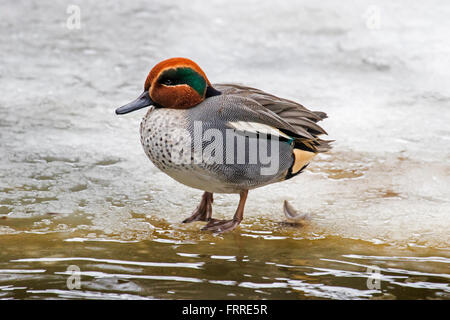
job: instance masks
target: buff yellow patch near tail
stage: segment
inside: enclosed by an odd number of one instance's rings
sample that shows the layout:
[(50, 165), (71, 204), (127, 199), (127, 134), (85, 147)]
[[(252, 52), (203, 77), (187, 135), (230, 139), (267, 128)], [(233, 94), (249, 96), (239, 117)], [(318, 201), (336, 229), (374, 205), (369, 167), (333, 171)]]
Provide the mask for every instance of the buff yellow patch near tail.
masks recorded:
[(317, 154), (315, 153), (306, 151), (299, 149), (295, 149), (293, 150), (295, 158), (294, 163), (294, 164), (292, 168), (292, 174), (296, 173), (301, 169), (308, 163), (309, 163), (312, 158)]

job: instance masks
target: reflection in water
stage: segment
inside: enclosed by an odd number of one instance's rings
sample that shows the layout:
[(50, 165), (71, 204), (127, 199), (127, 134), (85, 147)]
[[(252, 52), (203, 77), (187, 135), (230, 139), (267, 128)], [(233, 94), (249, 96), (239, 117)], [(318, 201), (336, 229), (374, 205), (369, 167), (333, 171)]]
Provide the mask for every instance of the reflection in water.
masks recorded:
[[(74, 31), (62, 27), (66, 18), (66, 5), (42, 0), (39, 6), (13, 1), (1, 5), (0, 36), (9, 40), (0, 42), (0, 202), (0, 298), (134, 299), (149, 298), (274, 299), (324, 298), (337, 299), (450, 298), (449, 280), (450, 208), (449, 124), (448, 19), (444, 4), (411, 3), (401, 9), (389, 1), (378, 1), (381, 23), (374, 29), (368, 27), (363, 15), (371, 4), (367, 1), (338, 6), (332, 1), (274, 3), (270, 1), (224, 3), (156, 1), (150, 6), (141, 0), (119, 5), (80, 1), (82, 29)], [(172, 56), (188, 56), (200, 64), (213, 82), (238, 82), (305, 103), (307, 107), (329, 113), (324, 126), (336, 143), (332, 152), (319, 156), (300, 177), (256, 190), (249, 195), (244, 222), (236, 232), (217, 237), (198, 231), (201, 224), (184, 225), (179, 222), (197, 206), (201, 193), (174, 182), (149, 163), (140, 147), (138, 125), (145, 111), (118, 118), (113, 110), (134, 97), (153, 63)], [(237, 198), (233, 195), (216, 195), (213, 211), (217, 219), (233, 215)], [(286, 199), (299, 214), (312, 217), (305, 225), (286, 221), (281, 208)], [(69, 265), (80, 267), (81, 290), (68, 290)], [(379, 270), (380, 291), (367, 286), (372, 266)], [(248, 14), (244, 18), (234, 13), (237, 6)]]
[[(159, 235), (152, 239), (137, 241), (128, 241), (106, 237), (92, 238), (86, 233), (76, 232), (77, 238), (64, 238), (72, 233), (22, 234), (3, 236), (4, 249), (0, 256), (0, 294), (4, 297), (27, 298), (69, 298), (134, 299), (139, 298), (226, 299), (230, 298), (269, 299), (327, 298), (334, 299), (450, 298), (450, 291), (448, 270), (450, 259), (447, 250), (413, 248), (409, 249), (360, 241), (328, 237), (310, 239), (302, 231), (290, 228), (282, 228), (276, 231), (255, 230), (252, 223), (245, 225), (240, 232), (218, 236), (199, 234), (194, 230), (186, 232), (182, 241), (177, 234), (163, 231), (174, 231), (170, 224), (162, 225), (155, 221), (150, 221)], [(81, 289), (70, 291), (67, 287), (67, 279), (74, 274), (67, 268), (73, 264), (80, 269)], [(370, 269), (375, 267), (379, 270), (380, 290), (368, 287), (367, 282), (372, 276)]]

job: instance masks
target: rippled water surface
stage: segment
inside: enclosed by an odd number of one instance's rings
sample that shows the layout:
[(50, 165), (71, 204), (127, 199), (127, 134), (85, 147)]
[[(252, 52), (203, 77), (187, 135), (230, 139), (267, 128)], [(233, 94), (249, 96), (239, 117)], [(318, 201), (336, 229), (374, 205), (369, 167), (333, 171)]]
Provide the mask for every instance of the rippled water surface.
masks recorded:
[[(375, 8), (370, 1), (338, 5), (332, 1), (288, 1), (275, 4), (271, 1), (223, 2), (138, 1), (116, 4), (76, 1), (81, 11), (81, 29), (70, 30), (66, 26), (68, 1), (6, 2), (0, 12), (0, 268), (0, 299), (42, 298), (155, 299), (300, 299), (450, 299), (450, 278), (450, 130), (449, 24), (450, 7), (446, 1), (377, 2)], [(138, 129), (144, 110), (122, 117), (114, 116), (114, 109), (139, 95), (150, 67), (160, 60), (172, 56), (187, 56), (200, 64), (212, 82), (238, 82), (302, 102), (305, 106), (329, 113), (323, 125), (335, 142), (333, 151), (317, 157), (302, 176), (250, 192), (243, 223), (235, 232), (219, 236), (199, 231), (203, 223), (180, 224), (198, 204), (202, 192), (180, 185), (156, 169), (147, 159), (140, 146)], [(213, 216), (231, 217), (239, 199), (233, 195), (215, 195)], [(309, 213), (311, 218), (304, 226), (287, 224), (281, 208), (286, 199), (301, 213)], [(69, 266), (80, 268), (81, 289), (70, 290), (71, 272)]]

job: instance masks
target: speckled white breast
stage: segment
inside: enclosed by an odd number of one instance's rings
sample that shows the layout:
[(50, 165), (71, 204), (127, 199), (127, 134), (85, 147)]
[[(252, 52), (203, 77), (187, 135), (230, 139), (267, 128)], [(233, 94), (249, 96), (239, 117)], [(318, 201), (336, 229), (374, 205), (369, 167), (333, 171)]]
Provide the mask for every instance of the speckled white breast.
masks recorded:
[(179, 182), (191, 187), (202, 190), (221, 193), (238, 193), (242, 189), (225, 180), (224, 176), (219, 173), (212, 170), (203, 163), (195, 163), (193, 156), (189, 155), (186, 161), (173, 161), (181, 159), (176, 153), (180, 153), (180, 145), (186, 146), (186, 141), (190, 139), (186, 114), (187, 110), (157, 108), (155, 109), (150, 109), (142, 121), (140, 126), (141, 142), (144, 150), (146, 154), (156, 167)]
[(141, 142), (145, 152), (151, 161), (161, 170), (165, 172), (169, 170), (180, 170), (184, 166), (181, 164), (175, 164), (172, 160), (173, 153), (177, 146), (183, 142), (184, 137), (181, 133), (186, 127), (185, 119), (183, 110), (167, 109), (150, 109), (142, 121), (140, 129), (141, 138)]

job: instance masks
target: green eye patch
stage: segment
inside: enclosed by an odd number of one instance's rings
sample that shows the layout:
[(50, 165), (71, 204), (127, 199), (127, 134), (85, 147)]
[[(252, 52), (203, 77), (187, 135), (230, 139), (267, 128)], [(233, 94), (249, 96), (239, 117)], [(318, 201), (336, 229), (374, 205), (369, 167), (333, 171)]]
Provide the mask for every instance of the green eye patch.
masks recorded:
[(181, 68), (170, 69), (163, 72), (158, 79), (159, 83), (169, 86), (174, 86), (184, 84), (188, 85), (198, 92), (201, 97), (205, 93), (206, 85), (206, 81), (204, 77), (197, 72), (191, 68), (187, 67), (179, 67)]

